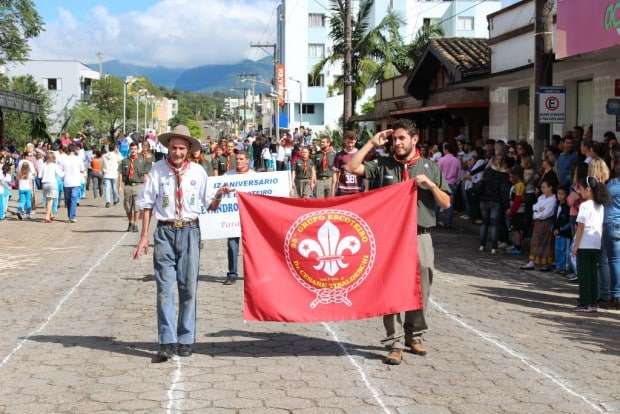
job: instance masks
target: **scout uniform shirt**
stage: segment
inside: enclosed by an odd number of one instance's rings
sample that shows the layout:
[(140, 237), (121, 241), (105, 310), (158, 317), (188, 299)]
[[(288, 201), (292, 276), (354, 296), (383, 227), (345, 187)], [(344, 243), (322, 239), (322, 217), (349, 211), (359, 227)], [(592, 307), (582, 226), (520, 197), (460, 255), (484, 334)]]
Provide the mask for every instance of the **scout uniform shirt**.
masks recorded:
[(229, 167), (228, 164), (228, 158), (224, 155), (213, 158), (213, 169), (218, 171), (218, 176), (225, 175), (228, 171), (236, 169), (236, 159), (233, 154)]
[[(364, 162), (365, 173), (365, 177), (372, 182), (374, 182), (376, 187), (381, 187), (402, 182), (403, 164), (397, 161), (391, 156), (382, 156), (372, 161)], [(436, 227), (436, 221), (435, 211), (436, 203), (432, 191), (417, 187), (418, 194), (417, 201), (417, 225), (424, 228)], [(412, 180), (418, 175), (425, 175), (443, 191), (450, 195), (451, 192), (449, 186), (436, 163), (428, 159), (420, 157), (415, 164), (409, 167), (409, 176)]]
[(295, 180), (310, 180), (312, 177), (312, 169), (314, 165), (313, 161), (310, 158), (307, 160), (306, 171), (304, 171), (304, 160), (300, 158), (296, 160), (294, 167), (295, 175)]
[(176, 178), (165, 160), (160, 160), (154, 164), (149, 176), (149, 180), (144, 185), (142, 208), (153, 209), (153, 217), (159, 221), (173, 221), (179, 219), (186, 221), (196, 220), (204, 207), (209, 206), (211, 201), (207, 195), (207, 175), (204, 169), (198, 164), (190, 162), (188, 168), (182, 176), (181, 185), (183, 196), (183, 205), (181, 217), (176, 217), (175, 209), (176, 195)]
[(144, 182), (144, 175), (148, 174), (152, 167), (152, 162), (146, 160), (139, 154), (137, 158), (134, 162), (134, 172), (133, 176), (129, 177), (129, 172), (131, 160), (128, 158), (123, 159), (119, 165), (119, 173), (122, 177), (123, 183), (124, 185), (141, 184)]
[[(326, 178), (332, 178), (334, 171), (334, 162), (336, 155), (334, 151), (330, 150), (326, 154), (321, 151), (314, 155), (313, 159), (316, 170), (317, 179)], [(326, 170), (323, 169), (323, 159), (326, 155), (328, 160)]]

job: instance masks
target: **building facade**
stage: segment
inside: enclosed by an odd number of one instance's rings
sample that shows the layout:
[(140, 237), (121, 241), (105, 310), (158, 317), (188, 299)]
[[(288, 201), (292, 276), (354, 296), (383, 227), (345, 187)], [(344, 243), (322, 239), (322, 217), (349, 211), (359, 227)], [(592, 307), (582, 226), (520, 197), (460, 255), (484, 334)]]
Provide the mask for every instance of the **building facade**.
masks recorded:
[[(314, 130), (339, 126), (342, 114), (343, 102), (342, 95), (330, 96), (329, 87), (333, 82), (335, 76), (341, 73), (341, 65), (326, 66), (318, 80), (310, 79), (309, 75), (316, 64), (325, 56), (330, 54), (332, 45), (329, 36), (329, 16), (331, 12), (327, 7), (325, 1), (305, 0), (282, 0), (277, 12), (277, 40), (279, 60), (285, 65), (286, 77), (286, 104), (283, 110), (288, 113), (289, 127), (297, 127), (301, 124)], [(446, 37), (477, 37), (482, 38), (488, 36), (486, 15), (501, 8), (501, 0), (489, 0), (482, 2), (471, 0), (375, 0), (370, 19), (370, 25), (376, 27), (390, 10), (395, 10), (405, 22), (401, 29), (401, 34), (405, 42), (410, 42), (424, 25), (438, 24), (443, 28)], [(356, 110), (359, 114), (362, 104), (373, 97), (375, 89), (371, 87), (364, 96), (359, 99)], [(353, 8), (357, 11), (358, 1), (353, 0)]]
[(48, 128), (51, 133), (58, 133), (67, 119), (70, 110), (80, 101), (86, 101), (90, 99), (92, 82), (100, 78), (99, 73), (91, 69), (79, 61), (69, 60), (28, 60), (23, 62), (8, 62), (5, 68), (5, 74), (10, 77), (30, 75), (48, 92), (52, 106), (52, 112)]

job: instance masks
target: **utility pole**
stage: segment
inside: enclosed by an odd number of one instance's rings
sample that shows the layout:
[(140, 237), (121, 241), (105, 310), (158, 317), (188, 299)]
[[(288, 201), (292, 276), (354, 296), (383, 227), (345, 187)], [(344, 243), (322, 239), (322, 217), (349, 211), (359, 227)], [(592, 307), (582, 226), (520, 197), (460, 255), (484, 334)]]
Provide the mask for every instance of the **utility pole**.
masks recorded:
[[(253, 42), (249, 45), (253, 48), (272, 49), (273, 62), (274, 68), (274, 73), (272, 83), (275, 89), (276, 84), (277, 74), (277, 66), (279, 62), (278, 51), (277, 43), (253, 43)], [(275, 129), (276, 133), (275, 134), (276, 142), (280, 142), (280, 114), (279, 99), (274, 107)]]
[(353, 113), (352, 102), (352, 19), (351, 0), (345, 0), (345, 17), (344, 21), (345, 41), (344, 72), (344, 100), (343, 123), (343, 133), (347, 128), (348, 123)]
[(534, 141), (534, 153), (535, 161), (538, 162), (542, 159), (544, 148), (549, 139), (549, 124), (540, 123), (539, 116), (540, 109), (539, 94), (540, 87), (548, 86), (552, 86), (553, 82), (553, 67), (554, 55), (552, 47), (553, 13), (552, 13), (554, 0), (535, 0), (535, 53), (534, 72), (535, 106)]
[[(255, 92), (257, 77), (258, 75), (255, 73), (242, 73), (237, 75), (238, 79), (243, 82), (243, 80), (249, 80), (251, 83), (252, 108), (252, 112), (254, 123), (257, 124), (256, 119), (255, 96)], [(245, 100), (244, 103), (245, 105)]]
[(103, 52), (100, 51), (96, 53), (96, 56), (98, 60), (99, 65), (99, 69), (100, 79), (103, 79), (102, 60), (103, 56), (104, 56)]

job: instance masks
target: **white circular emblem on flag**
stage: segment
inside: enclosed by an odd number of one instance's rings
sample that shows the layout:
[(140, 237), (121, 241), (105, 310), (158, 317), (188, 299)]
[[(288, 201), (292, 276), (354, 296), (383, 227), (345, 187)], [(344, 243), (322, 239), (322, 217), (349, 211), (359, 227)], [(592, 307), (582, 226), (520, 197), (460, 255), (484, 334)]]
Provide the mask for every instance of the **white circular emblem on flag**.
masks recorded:
[(366, 280), (375, 262), (376, 246), (374, 234), (366, 222), (357, 214), (343, 210), (318, 210), (299, 217), (288, 230), (284, 243), (284, 252), (289, 269), (296, 280), (307, 289), (316, 294), (315, 299), (309, 304), (312, 309), (320, 304), (341, 303), (351, 307), (352, 303), (348, 296), (349, 292), (357, 288)]

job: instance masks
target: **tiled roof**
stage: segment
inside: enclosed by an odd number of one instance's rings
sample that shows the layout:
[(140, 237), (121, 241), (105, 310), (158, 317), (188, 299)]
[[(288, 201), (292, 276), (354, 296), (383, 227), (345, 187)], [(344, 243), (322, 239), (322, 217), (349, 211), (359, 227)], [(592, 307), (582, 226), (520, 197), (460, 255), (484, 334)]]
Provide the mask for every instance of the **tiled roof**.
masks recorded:
[(464, 78), (469, 75), (486, 73), (490, 68), (491, 58), (491, 54), (487, 39), (467, 38), (436, 38), (430, 40), (429, 47), (431, 52), (447, 66), (452, 66), (452, 68), (461, 72)]

